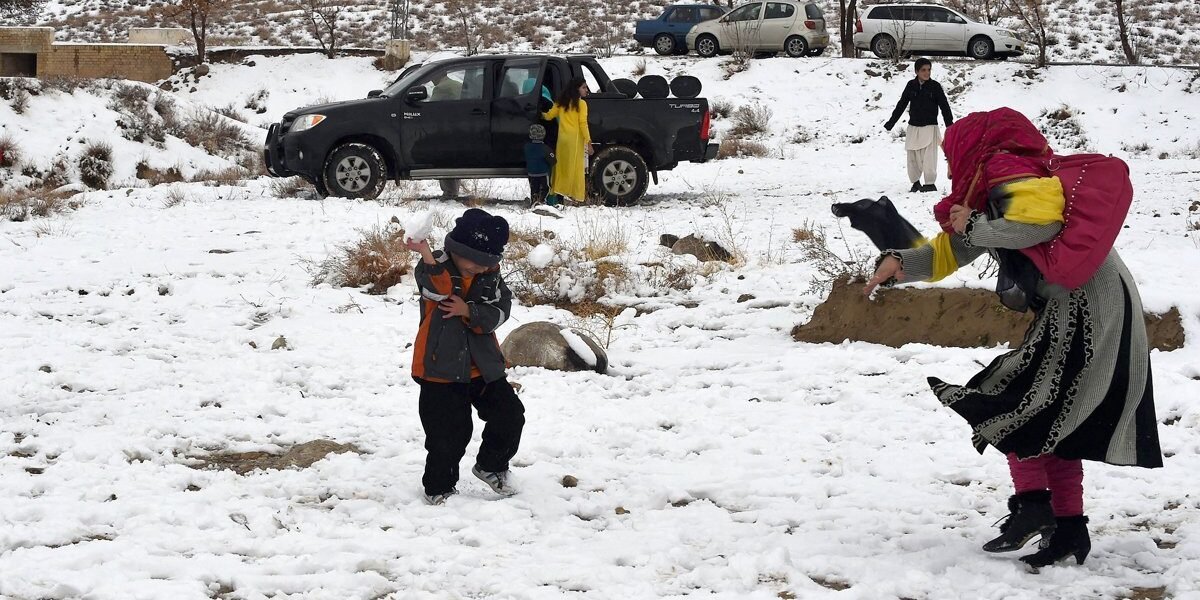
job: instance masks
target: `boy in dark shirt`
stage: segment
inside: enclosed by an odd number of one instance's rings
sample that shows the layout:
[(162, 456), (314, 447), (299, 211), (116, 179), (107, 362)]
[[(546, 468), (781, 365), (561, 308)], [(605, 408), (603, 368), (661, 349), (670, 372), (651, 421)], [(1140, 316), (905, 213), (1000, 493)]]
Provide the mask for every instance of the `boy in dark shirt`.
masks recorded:
[[(906, 133), (905, 143), (909, 179), (912, 183), (911, 192), (923, 192), (936, 191), (935, 182), (942, 134), (936, 122), (939, 108), (947, 128), (952, 124), (953, 119), (947, 98), (940, 84), (931, 78), (931, 61), (921, 57), (913, 64), (917, 76), (908, 82), (892, 115), (885, 125), (885, 129), (891, 130), (910, 104), (909, 123)], [(922, 174), (926, 184), (921, 185)]]
[(546, 132), (544, 126), (537, 124), (532, 124), (529, 130), (530, 141), (524, 147), (524, 155), (530, 187), (530, 206), (535, 207), (544, 202), (554, 204), (548, 198), (550, 187), (549, 181), (551, 169), (555, 163), (555, 156), (552, 148), (544, 143)]

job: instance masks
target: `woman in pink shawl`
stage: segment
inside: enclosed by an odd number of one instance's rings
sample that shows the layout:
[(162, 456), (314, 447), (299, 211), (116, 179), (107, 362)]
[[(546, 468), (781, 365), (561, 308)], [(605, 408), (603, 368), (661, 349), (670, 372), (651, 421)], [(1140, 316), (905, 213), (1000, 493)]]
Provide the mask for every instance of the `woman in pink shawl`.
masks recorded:
[(989, 444), (1007, 455), (1015, 491), (1008, 501), (1010, 515), (1000, 527), (1001, 535), (983, 546), (987, 552), (1017, 551), (1038, 534), (1044, 538), (1039, 551), (1021, 558), (1033, 570), (1073, 557), (1081, 565), (1091, 549), (1082, 497), (1083, 460), (1144, 467), (1162, 467), (1153, 400), (1151, 370), (1141, 302), (1134, 280), (1115, 250), (1111, 250), (1094, 275), (1076, 290), (1049, 284), (1020, 250), (1055, 240), (1062, 228), (1065, 199), (1060, 180), (1052, 176), (1047, 165), (1053, 155), (1046, 140), (1022, 114), (1005, 108), (966, 116), (947, 130), (943, 146), (948, 161), (953, 190), (933, 208), (943, 232), (922, 247), (884, 251), (864, 292), (902, 281), (935, 281), (987, 253), (1000, 264), (1000, 301), (1012, 308), (1034, 311), (1036, 316), (1019, 347), (1000, 356), (964, 385), (952, 385), (930, 376), (929, 383), (940, 400), (970, 423), (975, 448), (982, 452)]

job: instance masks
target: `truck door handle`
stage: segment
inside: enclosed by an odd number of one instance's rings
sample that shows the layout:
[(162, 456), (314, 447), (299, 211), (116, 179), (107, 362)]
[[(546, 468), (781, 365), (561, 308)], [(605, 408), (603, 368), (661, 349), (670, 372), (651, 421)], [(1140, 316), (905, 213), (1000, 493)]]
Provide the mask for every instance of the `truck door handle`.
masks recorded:
[(487, 115), (487, 111), (485, 111), (485, 110), (478, 108), (471, 110), (470, 114), (474, 116), (483, 116)]

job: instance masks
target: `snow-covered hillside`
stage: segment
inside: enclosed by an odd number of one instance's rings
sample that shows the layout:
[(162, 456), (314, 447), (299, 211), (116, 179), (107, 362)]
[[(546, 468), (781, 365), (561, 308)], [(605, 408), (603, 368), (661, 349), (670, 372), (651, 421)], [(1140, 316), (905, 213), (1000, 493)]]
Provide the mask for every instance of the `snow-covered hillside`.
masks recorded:
[[(1193, 73), (1181, 69), (1056, 67), (1029, 74), (1021, 64), (937, 64), (934, 75), (950, 92), (956, 116), (1007, 103), (1046, 127), (1056, 148), (1080, 147), (1118, 154), (1129, 161), (1138, 194), (1118, 246), (1151, 312), (1179, 307), (1189, 338), (1184, 349), (1153, 353), (1154, 387), (1166, 466), (1154, 471), (1088, 464), (1085, 485), (1094, 549), (1085, 564), (1026, 573), (1012, 555), (987, 555), (979, 549), (1006, 511), (1008, 468), (995, 450), (980, 456), (970, 447), (967, 427), (928, 392), (927, 375), (963, 382), (1003, 348), (884, 347), (866, 343), (800, 344), (788, 335), (824, 298), (809, 287), (817, 272), (792, 240), (795, 228), (821, 226), (839, 236), (829, 204), (886, 194), (921, 228), (931, 232), (933, 194), (907, 194), (901, 139), (881, 128), (908, 73), (875, 61), (767, 59), (725, 81), (719, 61), (650, 58), (647, 73), (698, 75), (708, 98), (770, 107), (764, 157), (680, 165), (635, 208), (578, 207), (556, 221), (523, 210), (524, 180), (487, 183), (488, 207), (527, 234), (574, 244), (601, 233), (622, 238), (626, 249), (609, 258), (633, 270), (674, 265), (691, 273), (693, 285), (650, 293), (643, 282), (604, 300), (631, 308), (614, 321), (610, 376), (513, 368), (529, 422), (512, 471), (522, 493), (502, 501), (468, 475), (445, 507), (424, 507), (419, 497), (423, 452), (416, 386), (407, 373), (419, 316), (410, 276), (382, 297), (310, 282), (309, 265), (373, 227), (433, 209), (440, 233), (465, 206), (432, 198), (437, 185), (410, 186), (384, 203), (282, 198), (267, 178), (219, 186), (183, 183), (82, 194), (79, 210), (0, 227), (0, 597), (8, 599), (497, 598), (942, 599), (1200, 599), (1200, 334), (1200, 305), (1193, 274), (1200, 270), (1200, 130)], [(311, 99), (360, 97), (384, 76), (357, 59), (254, 58), (255, 66), (216, 66), (177, 102), (240, 109), (265, 86), (265, 121)], [(191, 468), (210, 452), (275, 451), (321, 437), (358, 447), (303, 469), (236, 474)], [(662, 233), (697, 233), (736, 248), (744, 261), (706, 268), (657, 245)], [(501, 334), (534, 320), (576, 325), (577, 317), (550, 306), (517, 306)], [(990, 286), (980, 264), (964, 269), (937, 286)], [(624, 56), (603, 62), (613, 76), (629, 76), (642, 59)], [(78, 96), (78, 113), (111, 120), (100, 101)], [(43, 98), (47, 129), (70, 113)], [(870, 242), (847, 227), (845, 244), (865, 253)], [(165, 162), (184, 161), (183, 150), (167, 147)]]
[[(485, 50), (529, 50), (568, 52), (625, 52), (631, 49), (633, 21), (657, 16), (670, 0), (639, 0), (632, 2), (585, 0), (570, 2), (507, 0), (413, 0), (410, 25), (416, 46), (427, 50), (464, 46), (467, 34)], [(1154, 64), (1200, 64), (1200, 4), (1195, 0), (1125, 0), (1132, 43), (1142, 60)], [(1053, 45), (1047, 53), (1050, 61), (1124, 63), (1112, 0), (1045, 0), (1048, 28)], [(60, 29), (60, 39), (122, 41), (129, 26), (169, 26), (160, 15), (165, 0), (50, 0), (40, 22)], [(310, 25), (295, 3), (276, 0), (251, 0), (239, 3), (213, 23), (211, 45), (316, 44)], [(381, 47), (389, 32), (390, 18), (386, 0), (347, 0), (340, 24), (345, 36), (343, 44)], [(834, 54), (837, 47), (837, 2), (819, 0), (833, 36)], [(1002, 24), (1022, 30), (1020, 22), (1006, 17)], [(980, 5), (976, 2), (958, 0), (957, 4)]]

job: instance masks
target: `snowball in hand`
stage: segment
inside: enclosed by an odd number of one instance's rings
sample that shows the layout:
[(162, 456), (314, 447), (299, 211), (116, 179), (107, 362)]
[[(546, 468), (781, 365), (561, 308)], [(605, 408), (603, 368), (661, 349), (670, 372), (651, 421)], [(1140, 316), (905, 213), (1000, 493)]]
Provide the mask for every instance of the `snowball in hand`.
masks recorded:
[(428, 210), (423, 212), (415, 214), (406, 221), (404, 225), (405, 236), (408, 241), (419, 242), (426, 240), (430, 235), (433, 225), (433, 212)]

